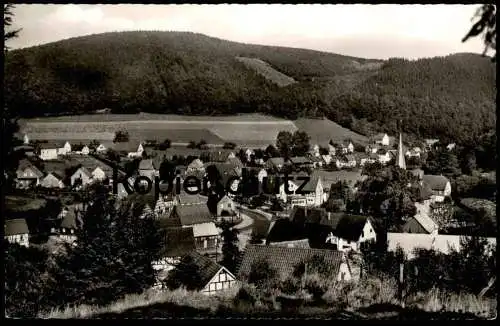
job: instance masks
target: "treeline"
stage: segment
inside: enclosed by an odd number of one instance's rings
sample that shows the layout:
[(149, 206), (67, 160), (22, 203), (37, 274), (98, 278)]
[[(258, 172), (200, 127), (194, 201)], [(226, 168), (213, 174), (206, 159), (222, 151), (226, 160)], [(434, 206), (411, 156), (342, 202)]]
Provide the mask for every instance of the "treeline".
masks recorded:
[[(292, 119), (303, 117), (327, 117), (343, 126), (363, 134), (382, 131), (393, 133), (397, 131), (400, 119), (405, 132), (424, 137), (435, 137), (464, 144), (495, 127), (495, 66), (486, 58), (471, 54), (456, 55), (411, 61), (400, 59), (389, 59), (376, 72), (376, 61), (308, 50), (252, 45), (231, 42), (192, 33), (156, 32), (122, 32), (92, 35), (9, 52), (6, 59), (4, 92), (6, 104), (24, 116), (79, 114), (109, 108), (115, 113), (130, 113), (145, 112), (193, 115), (223, 115), (256, 112)], [(292, 77), (300, 82), (284, 87), (279, 87), (236, 60), (237, 56), (258, 58), (267, 62), (275, 69)], [(368, 71), (363, 67), (374, 65)]]

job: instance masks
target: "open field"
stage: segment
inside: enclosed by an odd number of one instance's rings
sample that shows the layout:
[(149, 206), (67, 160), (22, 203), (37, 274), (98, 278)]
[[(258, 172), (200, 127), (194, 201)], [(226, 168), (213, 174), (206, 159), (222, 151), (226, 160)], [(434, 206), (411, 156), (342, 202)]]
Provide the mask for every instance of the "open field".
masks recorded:
[(289, 85), (295, 83), (294, 79), (280, 72), (273, 68), (270, 64), (266, 62), (256, 58), (240, 57), (236, 57), (237, 60), (243, 63), (246, 67), (254, 70), (260, 74), (268, 80), (276, 84), (281, 87)]
[(210, 144), (222, 144), (226, 142), (233, 142), (241, 146), (262, 147), (275, 143), (277, 134), (283, 130), (291, 132), (298, 130), (306, 131), (311, 137), (311, 144), (319, 143), (325, 146), (329, 140), (339, 141), (349, 138), (362, 143), (366, 142), (366, 137), (355, 133), (331, 121), (324, 119), (300, 119), (295, 121), (287, 120), (256, 114), (231, 116), (227, 117), (161, 115), (151, 114), (125, 115), (102, 114), (104, 115), (95, 115), (31, 119), (22, 121), (20, 134), (27, 133), (31, 139), (70, 140), (74, 139), (105, 140), (112, 140), (116, 130), (123, 129), (128, 131), (131, 139), (138, 140), (145, 140), (154, 139), (160, 141), (168, 139), (176, 143), (186, 143), (203, 139)]

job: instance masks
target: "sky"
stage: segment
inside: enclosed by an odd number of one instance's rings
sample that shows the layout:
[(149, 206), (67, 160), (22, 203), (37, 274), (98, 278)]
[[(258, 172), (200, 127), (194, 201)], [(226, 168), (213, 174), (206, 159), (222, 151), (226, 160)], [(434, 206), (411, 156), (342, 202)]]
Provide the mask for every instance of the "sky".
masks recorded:
[(298, 5), (262, 4), (240, 5), (149, 5), (131, 4), (109, 5), (80, 5), (76, 4), (54, 5), (29, 4), (17, 6), (14, 10), (14, 27), (23, 28), (18, 37), (7, 44), (12, 48), (23, 48), (74, 37), (105, 32), (135, 30), (189, 31), (238, 42), (304, 48), (366, 58), (381, 59), (400, 57), (411, 59), (445, 55), (458, 52), (482, 53), (484, 47), (481, 38), (474, 38), (464, 43), (460, 42), (472, 25), (474, 15), (479, 5), (318, 5), (310, 4)]

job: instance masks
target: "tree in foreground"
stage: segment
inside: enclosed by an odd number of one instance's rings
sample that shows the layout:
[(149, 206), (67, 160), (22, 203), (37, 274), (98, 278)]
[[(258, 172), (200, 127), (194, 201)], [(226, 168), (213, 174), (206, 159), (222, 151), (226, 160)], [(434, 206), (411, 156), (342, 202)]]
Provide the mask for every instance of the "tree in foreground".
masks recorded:
[(165, 284), (169, 289), (174, 290), (184, 286), (188, 290), (196, 290), (200, 283), (201, 279), (201, 272), (198, 266), (190, 255), (185, 255), (187, 256), (182, 257), (179, 263), (170, 271), (166, 280), (165, 279)]
[(492, 4), (485, 4), (480, 7), (476, 13), (475, 18), (479, 18), (472, 27), (467, 34), (462, 40), (462, 42), (465, 42), (472, 37), (476, 37), (482, 35), (484, 40), (485, 48), (482, 55), (484, 55), (490, 50), (494, 51), (494, 54), (492, 60), (496, 62), (496, 5)]
[(96, 304), (100, 305), (115, 301), (126, 294), (140, 293), (152, 286), (157, 278), (151, 263), (159, 258), (161, 239), (154, 220), (147, 218), (140, 218), (132, 207), (133, 203), (123, 202), (121, 207), (117, 209), (113, 200), (105, 189), (99, 188), (94, 191), (94, 198), (83, 219), (83, 229), (76, 231), (77, 239), (74, 245), (66, 244), (67, 255), (57, 257), (57, 267), (52, 270), (54, 277), (54, 285), (50, 297), (54, 307), (82, 304)]
[(229, 222), (223, 221), (220, 227), (222, 231), (221, 235), (223, 240), (222, 247), (222, 254), (223, 258), (222, 261), (222, 265), (232, 272), (234, 273), (236, 269), (237, 261), (239, 257), (240, 253), (238, 245), (239, 240), (238, 238), (239, 230), (231, 226)]

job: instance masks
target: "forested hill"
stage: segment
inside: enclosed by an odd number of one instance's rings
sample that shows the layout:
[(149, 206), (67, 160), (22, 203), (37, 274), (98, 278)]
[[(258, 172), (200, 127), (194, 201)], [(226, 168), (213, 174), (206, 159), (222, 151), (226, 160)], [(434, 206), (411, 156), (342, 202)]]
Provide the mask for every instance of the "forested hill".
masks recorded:
[[(366, 134), (376, 131), (396, 132), (397, 120), (403, 120), (403, 130), (428, 137), (443, 137), (460, 142), (495, 127), (495, 67), (488, 59), (472, 54), (466, 54), (413, 61), (394, 59), (385, 62), (301, 49), (243, 44), (186, 32), (118, 32), (80, 37), (9, 52), (6, 57), (4, 91), (6, 104), (24, 116), (78, 114), (108, 108), (117, 113), (144, 112), (210, 115), (258, 112), (293, 119), (301, 117), (326, 116), (348, 128)], [(266, 63), (266, 77), (237, 58), (254, 58)], [(289, 77), (295, 83), (276, 83), (272, 81), (273, 74), (285, 79)]]

